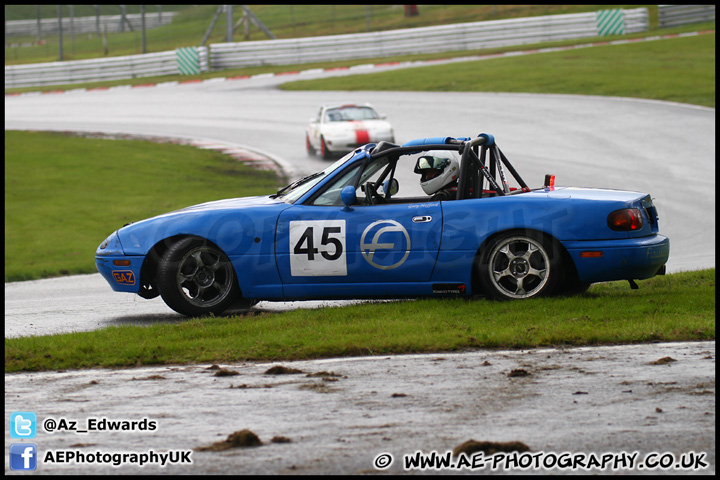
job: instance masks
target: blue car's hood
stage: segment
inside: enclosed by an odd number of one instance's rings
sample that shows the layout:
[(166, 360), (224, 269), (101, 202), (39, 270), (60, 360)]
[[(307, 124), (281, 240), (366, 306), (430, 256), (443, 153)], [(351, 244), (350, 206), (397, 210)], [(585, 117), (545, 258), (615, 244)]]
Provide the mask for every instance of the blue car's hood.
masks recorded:
[[(281, 211), (292, 206), (269, 196), (261, 196), (220, 200), (203, 203), (153, 217), (130, 224), (118, 230), (117, 234), (126, 255), (144, 255), (156, 242), (178, 235), (193, 235), (206, 238), (222, 248), (225, 243), (237, 243), (239, 233), (244, 237), (259, 238), (268, 236), (268, 240), (274, 236), (274, 227), (277, 217)], [(236, 249), (228, 247), (231, 252)]]
[(254, 197), (247, 197), (227, 199), (212, 201), (187, 207), (182, 209), (167, 213), (162, 215), (170, 215), (180, 213), (195, 211), (204, 211), (219, 210), (243, 208), (251, 206), (255, 206), (271, 204), (276, 204), (279, 202), (269, 196), (258, 196)]

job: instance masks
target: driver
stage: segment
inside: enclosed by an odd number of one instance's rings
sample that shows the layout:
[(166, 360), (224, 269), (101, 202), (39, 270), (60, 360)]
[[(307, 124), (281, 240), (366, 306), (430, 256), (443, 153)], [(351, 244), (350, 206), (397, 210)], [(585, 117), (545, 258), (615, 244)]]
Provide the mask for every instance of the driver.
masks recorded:
[(458, 182), (459, 168), (459, 162), (454, 152), (450, 151), (436, 150), (427, 152), (418, 158), (414, 172), (421, 175), (420, 184), (425, 193), (432, 196), (431, 201), (452, 200), (456, 198)]

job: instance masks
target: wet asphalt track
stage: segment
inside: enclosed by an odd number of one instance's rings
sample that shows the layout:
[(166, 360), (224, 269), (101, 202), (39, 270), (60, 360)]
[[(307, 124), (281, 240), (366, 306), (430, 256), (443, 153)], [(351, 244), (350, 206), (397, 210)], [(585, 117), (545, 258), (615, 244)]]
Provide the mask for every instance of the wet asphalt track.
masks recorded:
[[(290, 438), (293, 442), (220, 452), (195, 452), (192, 466), (159, 468), (40, 465), (39, 471), (50, 473), (374, 473), (373, 456), (388, 451), (396, 458), (389, 472), (402, 472), (399, 458), (416, 450), (445, 452), (466, 440), (523, 441), (534, 451), (613, 452), (708, 452), (714, 473), (715, 342), (699, 343), (518, 352), (476, 352), (463, 354), (328, 360), (287, 364), (308, 373), (331, 371), (341, 375), (324, 380), (300, 375), (267, 378), (263, 373), (268, 364), (230, 365), (241, 375), (217, 378), (201, 366), (6, 375), (6, 418), (15, 410), (35, 410), (41, 421), (47, 417), (129, 419), (153, 416), (160, 426), (154, 434), (39, 434), (35, 442), (42, 452), (76, 444), (84, 451), (123, 451), (189, 449), (211, 443), (245, 427), (255, 431), (266, 444), (275, 434)], [(370, 101), (394, 123), (398, 142), (426, 136), (491, 134), (531, 186), (540, 183), (545, 173), (556, 173), (558, 184), (650, 191), (660, 212), (661, 232), (671, 237), (670, 272), (714, 267), (715, 175), (715, 109), (641, 100), (551, 95), (370, 92), (282, 92), (272, 89), (277, 77), (150, 88), (11, 97), (5, 100), (5, 129), (96, 131), (196, 138), (250, 148), (274, 157), (294, 178), (321, 169), (327, 163), (304, 155), (304, 126), (322, 102)], [(161, 302), (112, 293), (98, 274), (5, 285), (6, 337), (98, 328), (115, 324), (183, 321)], [(324, 303), (286, 305), (264, 302), (255, 308), (315, 307)], [(526, 369), (528, 377), (507, 377), (513, 369)], [(649, 365), (664, 356), (678, 360), (665, 365)], [(98, 195), (98, 209), (109, 200)], [(12, 442), (6, 429), (6, 452)]]

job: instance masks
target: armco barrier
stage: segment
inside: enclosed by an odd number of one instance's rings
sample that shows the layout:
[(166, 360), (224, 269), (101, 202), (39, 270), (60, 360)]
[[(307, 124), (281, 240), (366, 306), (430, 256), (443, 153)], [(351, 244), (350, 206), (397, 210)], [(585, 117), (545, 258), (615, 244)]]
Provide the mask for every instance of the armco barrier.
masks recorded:
[(658, 12), (659, 28), (666, 28), (696, 23), (706, 22), (715, 20), (715, 5), (658, 5)]
[[(208, 47), (196, 47), (200, 58), (200, 72), (250, 66), (299, 64), (316, 62), (388, 57), (397, 55), (461, 51), (595, 37), (601, 35), (597, 12), (579, 14), (559, 15), (446, 25), (371, 33), (292, 39), (213, 44)], [(100, 59), (11, 66), (5, 66), (5, 88), (81, 83), (107, 80), (137, 78), (178, 73), (178, 56), (175, 51), (159, 53)], [(644, 32), (649, 29), (648, 9), (644, 8), (621, 10), (624, 33)]]
[[(592, 12), (579, 14), (557, 15), (437, 26), (362, 34), (233, 43), (211, 44), (210, 61), (212, 70), (252, 66), (312, 63), (326, 61), (384, 57), (398, 55), (460, 51), (594, 37), (600, 35), (597, 13)], [(645, 7), (631, 10), (622, 10), (625, 34), (649, 30), (648, 12)]]
[[(36, 64), (9, 67), (5, 67), (5, 87), (42, 86), (49, 85), (83, 83), (110, 80), (137, 78), (162, 75), (174, 75), (180, 73), (178, 57), (175, 50), (166, 52), (98, 59)], [(200, 72), (208, 72), (208, 56), (207, 47), (193, 47), (198, 52)]]

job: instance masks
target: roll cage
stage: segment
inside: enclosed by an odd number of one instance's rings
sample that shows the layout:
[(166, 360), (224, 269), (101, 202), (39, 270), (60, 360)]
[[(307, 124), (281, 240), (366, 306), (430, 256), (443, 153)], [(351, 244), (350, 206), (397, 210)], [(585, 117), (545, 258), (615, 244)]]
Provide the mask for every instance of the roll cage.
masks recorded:
[[(492, 135), (486, 134), (481, 134), (474, 139), (445, 137), (416, 140), (407, 143), (401, 147), (383, 141), (370, 150), (370, 162), (376, 161), (380, 158), (387, 156), (394, 160), (376, 183), (376, 187), (394, 174), (397, 161), (401, 155), (418, 153), (422, 151), (435, 150), (457, 150), (461, 156), (457, 193), (456, 199), (482, 198), (488, 196), (502, 196), (512, 194), (516, 192), (526, 192), (531, 190), (514, 167), (496, 144)], [(506, 170), (518, 184), (520, 189), (511, 189), (509, 185)]]
[[(461, 156), (456, 197), (457, 200), (508, 195), (530, 191), (529, 187), (497, 145), (492, 135), (482, 134), (474, 138), (437, 137), (414, 140), (400, 146), (384, 141), (377, 144), (366, 144), (339, 161), (337, 169), (326, 169), (323, 173), (330, 177), (328, 182), (318, 181), (325, 184), (319, 188), (309, 187), (314, 191), (310, 196), (299, 199), (303, 204), (330, 205), (341, 205), (340, 190), (349, 186), (362, 191), (365, 195), (364, 203), (371, 205), (378, 203), (387, 203), (394, 194), (393, 185), (398, 160), (403, 156), (419, 154), (425, 151), (436, 150), (457, 151)], [(428, 201), (428, 197), (407, 199), (404, 201)], [(513, 178), (518, 186), (511, 188), (508, 181), (509, 177)], [(329, 195), (333, 199), (329, 203), (327, 199)], [(298, 182), (313, 178), (310, 176)], [(354, 170), (351, 175), (345, 175)], [(382, 188), (382, 195), (378, 192)], [(375, 180), (369, 181), (372, 176)]]

